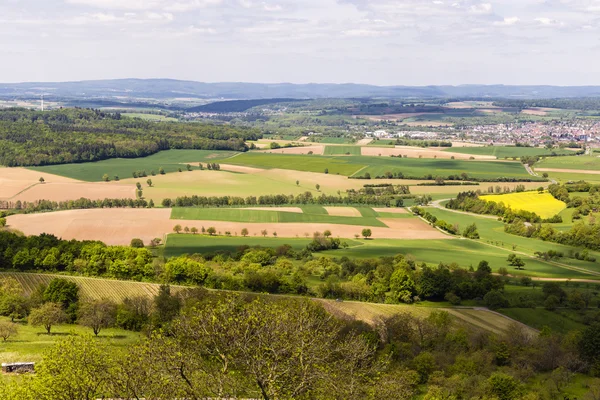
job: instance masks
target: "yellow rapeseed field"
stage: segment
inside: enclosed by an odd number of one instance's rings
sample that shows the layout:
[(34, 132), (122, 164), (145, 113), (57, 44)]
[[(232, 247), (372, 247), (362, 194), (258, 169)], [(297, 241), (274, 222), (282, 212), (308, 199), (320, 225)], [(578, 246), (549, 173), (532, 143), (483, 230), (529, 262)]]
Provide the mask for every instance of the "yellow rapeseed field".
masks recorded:
[(537, 192), (528, 192), (514, 193), (499, 195), (494, 195), (480, 196), (480, 199), (488, 201), (498, 202), (503, 202), (506, 206), (510, 206), (514, 210), (522, 210), (534, 212), (543, 218), (549, 218), (559, 213), (567, 207), (565, 203), (556, 199), (550, 194), (546, 192), (540, 194)]

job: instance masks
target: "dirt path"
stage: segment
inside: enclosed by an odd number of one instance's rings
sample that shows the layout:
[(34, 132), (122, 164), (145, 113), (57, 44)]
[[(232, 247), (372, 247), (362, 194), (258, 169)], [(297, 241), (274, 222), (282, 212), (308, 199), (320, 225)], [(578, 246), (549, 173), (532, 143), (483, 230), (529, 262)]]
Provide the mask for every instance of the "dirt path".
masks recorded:
[(498, 218), (499, 217), (489, 215), (485, 215), (467, 212), (458, 210), (450, 209), (447, 208), (442, 206), (441, 202), (452, 200), (450, 199), (442, 199), (431, 202), (429, 206), (442, 210), (443, 210), (459, 214), (468, 215), (483, 218), (497, 220)]

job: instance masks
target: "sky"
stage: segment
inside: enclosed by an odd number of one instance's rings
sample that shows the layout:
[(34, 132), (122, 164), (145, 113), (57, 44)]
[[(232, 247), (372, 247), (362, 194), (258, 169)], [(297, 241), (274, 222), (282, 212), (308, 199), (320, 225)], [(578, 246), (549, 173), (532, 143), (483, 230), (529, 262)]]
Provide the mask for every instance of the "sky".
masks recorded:
[(0, 0), (0, 82), (63, 81), (122, 78), (168, 78), (212, 82), (366, 83), (380, 85), (507, 84), (600, 85), (600, 0)]

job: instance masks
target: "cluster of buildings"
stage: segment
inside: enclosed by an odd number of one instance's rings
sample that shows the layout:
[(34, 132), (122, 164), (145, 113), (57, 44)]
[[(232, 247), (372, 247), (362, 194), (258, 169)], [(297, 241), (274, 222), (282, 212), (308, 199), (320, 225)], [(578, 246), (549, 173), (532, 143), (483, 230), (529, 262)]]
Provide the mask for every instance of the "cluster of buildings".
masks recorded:
[(533, 122), (487, 125), (479, 125), (456, 127), (440, 127), (429, 131), (407, 130), (377, 130), (364, 133), (366, 137), (381, 139), (392, 139), (409, 137), (413, 139), (444, 140), (467, 140), (487, 144), (504, 144), (527, 143), (534, 146), (543, 145), (550, 141), (557, 143), (583, 143), (592, 145), (596, 144), (600, 145), (600, 120), (584, 119), (580, 120), (561, 121), (557, 120), (546, 122)]

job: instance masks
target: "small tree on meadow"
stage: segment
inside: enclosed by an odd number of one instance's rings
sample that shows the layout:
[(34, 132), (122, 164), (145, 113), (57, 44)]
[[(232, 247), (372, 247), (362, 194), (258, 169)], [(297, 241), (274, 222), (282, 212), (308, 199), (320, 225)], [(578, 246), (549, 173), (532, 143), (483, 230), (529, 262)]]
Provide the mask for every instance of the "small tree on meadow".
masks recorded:
[(329, 238), (332, 234), (330, 230), (326, 230), (323, 232), (323, 236), (326, 236), (324, 237)]
[(163, 167), (160, 167), (159, 170), (159, 174), (164, 175), (165, 173), (165, 171)]
[(62, 308), (60, 304), (49, 302), (44, 304), (40, 307), (32, 310), (29, 319), (29, 323), (33, 326), (43, 326), (48, 334), (50, 334), (52, 326), (66, 322), (69, 318)]
[[(103, 181), (105, 182), (109, 182), (110, 180), (110, 178), (108, 174), (104, 174), (102, 178)], [(39, 178), (42, 179), (44, 178)]]
[(148, 179), (146, 182), (149, 187), (152, 187), (153, 183), (151, 179)]
[(241, 235), (244, 237), (248, 236), (249, 232), (247, 228), (243, 228), (241, 231)]
[(193, 226), (190, 230), (191, 233), (195, 235), (196, 234), (198, 233), (198, 228), (194, 227)]
[(178, 224), (174, 226), (173, 231), (178, 234), (182, 231), (182, 226), (179, 224)]
[(42, 177), (40, 177), (39, 180), (40, 183), (43, 184), (45, 183), (45, 179)]
[(190, 228), (187, 226), (185, 226), (184, 231), (186, 234), (190, 232)]
[(315, 187), (317, 191), (320, 191), (320, 187), (322, 187), (318, 184), (316, 184)]
[(111, 327), (115, 324), (117, 311), (117, 305), (108, 300), (98, 300), (89, 303), (85, 303), (80, 307), (78, 315), (78, 323), (92, 329), (96, 337), (102, 329)]
[(188, 171), (191, 171), (192, 170), (192, 166), (189, 164), (187, 164), (186, 167)]
[(296, 185), (299, 186), (300, 182), (299, 180), (296, 180)]
[(0, 337), (4, 340), (2, 341), (6, 341), (11, 337), (13, 337), (17, 335), (18, 331), (18, 325), (12, 322), (6, 321), (0, 321)]
[(203, 164), (201, 163), (198, 164), (200, 170), (203, 170), (204, 168)]
[(277, 235), (277, 232), (273, 232), (273, 235), (276, 239)]
[(261, 233), (263, 236), (264, 237), (266, 237), (268, 235), (268, 231), (265, 229), (266, 230), (262, 230)]
[(209, 227), (206, 232), (211, 236), (214, 236), (217, 232), (216, 228), (214, 227)]
[(364, 238), (367, 239), (371, 237), (372, 236), (372, 232), (371, 229), (366, 228), (364, 229), (363, 229), (361, 233)]

